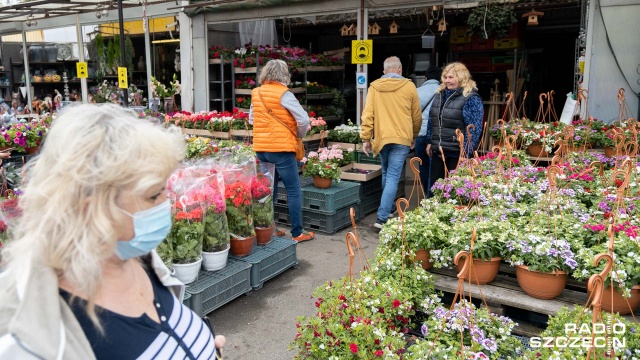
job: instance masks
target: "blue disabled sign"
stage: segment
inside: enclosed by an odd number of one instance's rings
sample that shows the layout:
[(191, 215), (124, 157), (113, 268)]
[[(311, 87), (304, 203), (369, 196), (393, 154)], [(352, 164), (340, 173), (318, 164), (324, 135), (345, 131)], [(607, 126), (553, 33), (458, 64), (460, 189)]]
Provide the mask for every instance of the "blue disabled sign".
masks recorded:
[(357, 72), (356, 75), (357, 88), (366, 89), (367, 87), (367, 73), (365, 72)]

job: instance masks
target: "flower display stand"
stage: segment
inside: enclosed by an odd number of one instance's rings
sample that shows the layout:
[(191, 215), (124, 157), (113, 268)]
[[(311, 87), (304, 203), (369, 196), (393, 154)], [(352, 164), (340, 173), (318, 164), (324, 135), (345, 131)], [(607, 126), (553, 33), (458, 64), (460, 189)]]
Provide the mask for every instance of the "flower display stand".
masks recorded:
[(251, 264), (230, 257), (227, 261), (227, 266), (220, 270), (215, 272), (209, 272), (201, 270), (196, 281), (190, 284), (186, 288), (186, 292), (190, 295), (189, 302), (190, 308), (199, 316), (205, 315), (227, 303), (241, 295), (249, 293), (252, 289), (250, 281)]
[(342, 181), (334, 184), (329, 188), (325, 189), (316, 188), (312, 185), (306, 186), (302, 188), (302, 205), (303, 209), (311, 210), (326, 213), (333, 213), (338, 209), (343, 208), (359, 202), (360, 184), (355, 182)]
[[(515, 334), (530, 336), (538, 336), (539, 332), (546, 327), (548, 316), (555, 315), (564, 306), (583, 305), (587, 302), (588, 296), (585, 282), (580, 282), (572, 279), (568, 279), (566, 287), (559, 297), (549, 300), (538, 299), (528, 295), (521, 289), (515, 276), (516, 269), (506, 264), (501, 264), (498, 275), (492, 283), (481, 286), (482, 294), (493, 311), (498, 314), (518, 318), (519, 326), (513, 329)], [(429, 270), (434, 276), (436, 290), (451, 294), (455, 293), (458, 285), (457, 270), (433, 268)], [(474, 284), (470, 288), (466, 286), (466, 293), (479, 298), (481, 288)]]
[(271, 242), (265, 246), (257, 247), (249, 256), (238, 258), (231, 256), (230, 258), (244, 262), (251, 266), (250, 277), (251, 287), (255, 290), (262, 288), (264, 282), (272, 278), (286, 270), (297, 265), (297, 243), (292, 240), (274, 236)]

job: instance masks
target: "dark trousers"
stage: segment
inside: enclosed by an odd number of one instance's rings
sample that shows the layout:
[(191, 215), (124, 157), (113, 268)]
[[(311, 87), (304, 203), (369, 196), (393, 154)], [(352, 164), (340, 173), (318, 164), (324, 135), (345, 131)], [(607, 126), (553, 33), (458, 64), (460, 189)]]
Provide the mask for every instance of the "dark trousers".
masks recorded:
[(448, 171), (450, 171), (456, 168), (459, 158), (459, 157), (445, 157), (445, 161), (443, 162), (441, 153), (434, 151), (431, 160), (430, 185), (433, 186), (438, 179), (444, 178), (445, 173), (445, 162)]

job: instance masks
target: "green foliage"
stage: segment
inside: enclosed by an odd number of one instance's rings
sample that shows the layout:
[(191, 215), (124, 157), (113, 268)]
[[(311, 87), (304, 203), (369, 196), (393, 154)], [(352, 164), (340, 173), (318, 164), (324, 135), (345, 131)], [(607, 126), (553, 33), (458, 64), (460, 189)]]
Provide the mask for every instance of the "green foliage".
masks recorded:
[(215, 212), (215, 206), (214, 209), (208, 209), (205, 215), (204, 222), (204, 228), (203, 251), (208, 252), (218, 252), (226, 249), (230, 242), (229, 231), (226, 215), (225, 213), (219, 213)]
[(167, 267), (171, 267), (173, 264), (173, 253), (172, 238), (169, 236), (162, 241), (156, 248), (156, 251), (164, 263)]
[(168, 237), (173, 245), (173, 263), (178, 264), (186, 264), (195, 262), (201, 257), (204, 225), (200, 222), (185, 220), (175, 221)]
[(469, 16), (467, 23), (470, 27), (470, 33), (477, 33), (485, 39), (495, 34), (499, 37), (504, 37), (513, 24), (517, 21), (513, 7), (506, 5), (495, 0), (486, 0), (486, 1), (479, 3)]
[[(596, 348), (595, 354), (591, 353), (590, 358), (595, 360), (616, 359), (640, 359), (640, 329), (637, 324), (627, 320), (617, 314), (613, 315), (603, 311), (601, 315), (601, 323), (608, 327), (616, 323), (625, 325), (625, 334), (613, 334), (610, 329), (603, 334), (595, 336), (605, 336), (611, 340), (614, 346), (613, 336), (621, 341), (626, 338), (626, 348), (615, 347), (611, 349), (603, 348)], [(540, 338), (553, 337), (584, 337), (591, 338), (591, 334), (567, 332), (565, 324), (574, 324), (578, 330), (584, 325), (588, 329), (593, 329), (592, 320), (592, 311), (577, 306), (573, 308), (564, 307), (555, 315), (548, 318), (548, 328), (540, 334)], [(557, 347), (554, 340), (551, 348), (546, 347), (534, 348), (526, 353), (523, 358), (530, 359), (553, 359), (564, 360), (587, 359), (587, 347)], [(607, 354), (608, 350), (612, 350), (612, 354)]]
[(104, 77), (107, 60), (107, 55), (103, 37), (99, 32), (94, 39), (95, 43), (95, 47), (97, 55), (98, 64), (96, 72), (96, 79), (98, 83), (101, 83)]
[(113, 73), (114, 71), (114, 66), (117, 64), (115, 48), (113, 47), (115, 46), (113, 40), (112, 40), (108, 42), (106, 60), (107, 73)]
[(127, 69), (130, 74), (134, 71), (134, 65), (133, 63), (135, 55), (135, 49), (132, 42), (131, 38), (127, 36), (125, 40), (125, 60)]
[(236, 207), (227, 203), (226, 214), (227, 212), (228, 225), (230, 234), (238, 238), (246, 238), (255, 235), (252, 216), (251, 206), (243, 205)]
[(259, 200), (253, 199), (252, 206), (254, 226), (257, 227), (268, 227), (272, 226), (274, 221), (273, 208), (273, 198), (270, 194), (264, 198)]

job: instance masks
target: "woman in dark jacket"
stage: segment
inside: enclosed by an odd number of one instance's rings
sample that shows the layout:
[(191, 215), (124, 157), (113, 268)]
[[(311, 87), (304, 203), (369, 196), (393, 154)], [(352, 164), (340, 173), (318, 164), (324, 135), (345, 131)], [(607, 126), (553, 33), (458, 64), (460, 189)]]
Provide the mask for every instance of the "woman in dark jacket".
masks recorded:
[[(431, 186), (439, 179), (444, 178), (447, 172), (456, 168), (460, 157), (460, 145), (456, 137), (456, 130), (459, 129), (465, 136), (463, 148), (466, 156), (470, 157), (478, 146), (481, 138), (484, 111), (482, 100), (477, 92), (476, 83), (472, 80), (469, 72), (465, 65), (458, 62), (448, 64), (443, 70), (441, 85), (437, 91), (430, 110), (430, 119), (427, 134), (430, 143), (427, 147), (427, 153), (432, 159), (430, 182)], [(467, 134), (467, 126), (471, 124), (475, 125), (471, 132), (471, 140)]]

